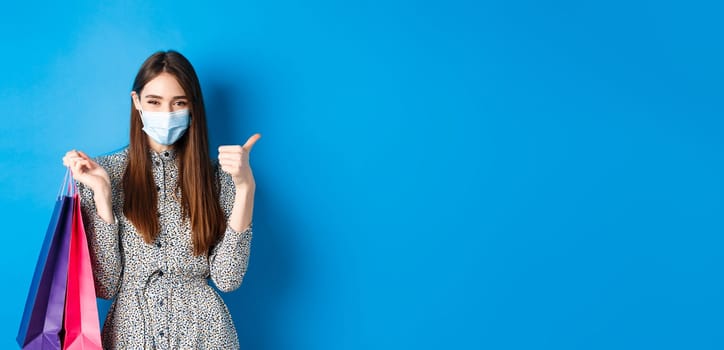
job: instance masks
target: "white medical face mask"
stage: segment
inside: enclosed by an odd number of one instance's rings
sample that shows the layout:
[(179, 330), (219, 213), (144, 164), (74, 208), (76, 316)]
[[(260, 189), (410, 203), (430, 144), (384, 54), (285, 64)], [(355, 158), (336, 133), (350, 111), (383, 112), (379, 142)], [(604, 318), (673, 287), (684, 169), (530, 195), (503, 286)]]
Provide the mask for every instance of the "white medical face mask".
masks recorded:
[(155, 141), (162, 145), (170, 145), (176, 142), (185, 132), (188, 128), (190, 120), (189, 112), (188, 108), (172, 112), (152, 112), (139, 110), (144, 127), (143, 131)]

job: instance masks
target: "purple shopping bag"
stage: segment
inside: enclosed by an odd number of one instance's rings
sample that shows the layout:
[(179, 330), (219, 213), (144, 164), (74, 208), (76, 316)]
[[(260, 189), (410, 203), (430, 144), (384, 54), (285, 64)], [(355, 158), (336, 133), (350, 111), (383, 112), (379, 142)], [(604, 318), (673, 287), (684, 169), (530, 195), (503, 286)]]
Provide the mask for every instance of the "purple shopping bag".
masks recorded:
[(61, 349), (60, 333), (62, 328), (66, 289), (73, 209), (76, 197), (70, 196), (70, 181), (74, 181), (67, 173), (55, 206), (38, 259), (26, 302), (25, 308), (16, 340), (23, 349)]

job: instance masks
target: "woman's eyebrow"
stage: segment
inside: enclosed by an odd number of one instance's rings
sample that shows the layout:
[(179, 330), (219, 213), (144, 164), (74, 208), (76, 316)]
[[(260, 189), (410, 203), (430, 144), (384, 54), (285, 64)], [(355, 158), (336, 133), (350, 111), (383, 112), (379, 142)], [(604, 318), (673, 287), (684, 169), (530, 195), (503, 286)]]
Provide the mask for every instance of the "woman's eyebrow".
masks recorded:
[[(145, 98), (150, 98), (163, 99), (163, 97), (158, 95), (154, 95), (148, 94), (150, 95), (146, 95)], [(180, 96), (176, 96), (172, 97), (172, 100), (177, 99), (186, 99), (188, 98), (184, 95)]]

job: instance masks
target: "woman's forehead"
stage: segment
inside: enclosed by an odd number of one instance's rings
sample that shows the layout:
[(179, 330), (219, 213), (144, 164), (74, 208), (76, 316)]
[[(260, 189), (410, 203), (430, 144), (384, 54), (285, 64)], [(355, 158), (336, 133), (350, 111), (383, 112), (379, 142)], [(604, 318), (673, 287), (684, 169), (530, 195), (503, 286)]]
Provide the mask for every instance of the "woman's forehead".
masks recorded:
[(168, 98), (169, 99), (183, 97), (185, 96), (185, 92), (174, 76), (168, 73), (164, 72), (151, 80), (145, 85), (142, 91), (142, 97)]

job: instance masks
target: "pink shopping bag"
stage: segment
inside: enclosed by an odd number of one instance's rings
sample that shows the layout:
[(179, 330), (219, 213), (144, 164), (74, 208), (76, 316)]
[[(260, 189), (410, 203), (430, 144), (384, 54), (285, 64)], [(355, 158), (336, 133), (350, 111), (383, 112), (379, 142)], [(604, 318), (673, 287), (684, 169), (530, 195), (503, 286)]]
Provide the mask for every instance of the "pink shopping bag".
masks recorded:
[(102, 350), (99, 320), (93, 274), (87, 239), (82, 220), (80, 199), (76, 188), (74, 202), (68, 271), (67, 293), (65, 306), (63, 350), (90, 349)]

